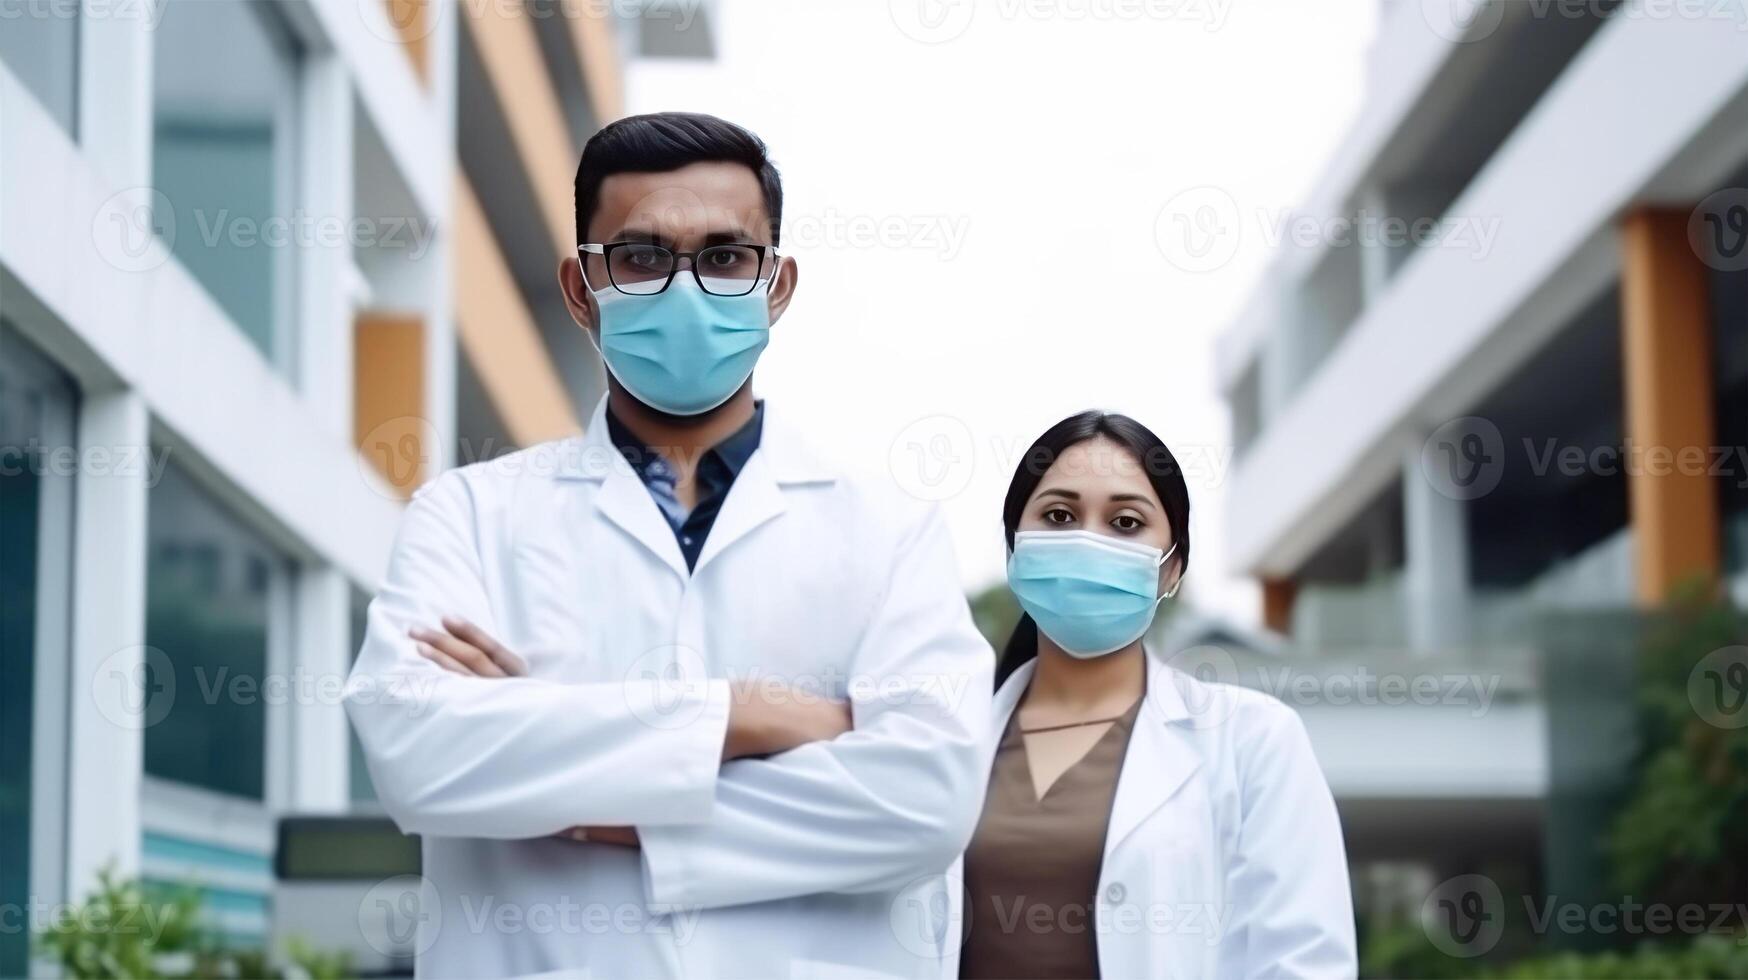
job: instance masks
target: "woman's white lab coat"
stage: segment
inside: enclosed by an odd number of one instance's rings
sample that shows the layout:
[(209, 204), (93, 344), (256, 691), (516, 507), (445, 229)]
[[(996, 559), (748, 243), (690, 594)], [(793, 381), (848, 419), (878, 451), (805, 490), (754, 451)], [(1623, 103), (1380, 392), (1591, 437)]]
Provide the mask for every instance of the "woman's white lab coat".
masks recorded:
[[(1352, 978), (1357, 971), (1354, 923), (1344, 844), (1335, 806), (1298, 715), (1276, 699), (1245, 688), (1207, 683), (1168, 666), (1149, 652), (1147, 693), (1133, 729), (1112, 807), (1093, 914), (1102, 977), (1231, 980), (1267, 977)], [(944, 881), (946, 920), (940, 929), (945, 977), (958, 977), (957, 946), (967, 926), (962, 857)], [(998, 740), (1033, 675), (1034, 661), (1016, 671), (996, 694), (990, 738)]]

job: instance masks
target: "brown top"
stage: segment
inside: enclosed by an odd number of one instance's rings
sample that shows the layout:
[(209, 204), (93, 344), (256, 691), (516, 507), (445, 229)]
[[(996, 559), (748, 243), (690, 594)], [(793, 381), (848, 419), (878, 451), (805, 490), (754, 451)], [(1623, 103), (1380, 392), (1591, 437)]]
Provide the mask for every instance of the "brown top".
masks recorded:
[(1099, 973), (1093, 914), (1111, 809), (1122, 764), (1141, 703), (1140, 699), (1038, 798), (1016, 712), (1010, 718), (994, 760), (983, 813), (965, 856), (967, 938), (959, 957), (961, 978), (1097, 978)]

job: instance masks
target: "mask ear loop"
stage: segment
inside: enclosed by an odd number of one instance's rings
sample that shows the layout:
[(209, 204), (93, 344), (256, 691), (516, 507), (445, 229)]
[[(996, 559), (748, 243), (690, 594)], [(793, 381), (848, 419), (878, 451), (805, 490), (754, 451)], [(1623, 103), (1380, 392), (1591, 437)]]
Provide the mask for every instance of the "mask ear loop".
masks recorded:
[[(1185, 577), (1185, 573), (1181, 573), (1171, 590), (1163, 594), (1156, 600), (1156, 604), (1166, 599), (1173, 599), (1181, 589)], [(1163, 567), (1177, 549), (1178, 545), (1175, 541), (1171, 548), (1166, 551), (1155, 565), (1156, 569)]]
[[(597, 291), (589, 279), (586, 267), (586, 257), (589, 253), (583, 251), (583, 245), (577, 247), (579, 266), (579, 274), (587, 291), (595, 301), (596, 321), (594, 330), (584, 329), (585, 336), (605, 365), (604, 353), (595, 335), (601, 326), (600, 303), (599, 298), (594, 295)], [(617, 288), (610, 285), (609, 288)]]

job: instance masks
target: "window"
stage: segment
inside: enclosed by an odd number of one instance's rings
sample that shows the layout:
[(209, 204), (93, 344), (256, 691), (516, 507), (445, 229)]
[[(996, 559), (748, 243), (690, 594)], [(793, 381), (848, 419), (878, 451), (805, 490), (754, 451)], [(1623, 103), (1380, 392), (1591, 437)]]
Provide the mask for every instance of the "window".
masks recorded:
[[(359, 738), (348, 721), (349, 745), (349, 799), (354, 803), (374, 803), (377, 799)], [(354, 592), (351, 601), (351, 639), (352, 655), (354, 662), (362, 647), (367, 627), (367, 614), (370, 597), (360, 592)]]
[(287, 602), (290, 565), (180, 468), (171, 464), (149, 494), (146, 641), (173, 673), (172, 679), (153, 679), (146, 697), (171, 699), (167, 711), (148, 702), (147, 717), (167, 712), (145, 732), (145, 771), (150, 775), (227, 794), (264, 801), (268, 692), (264, 690), (272, 654), (283, 641), (275, 633), (288, 627)]
[(629, 14), (634, 20), (635, 54), (640, 57), (709, 60), (716, 56), (716, 46), (712, 33), (711, 21), (714, 5), (703, 0), (634, 0), (630, 5), (615, 8), (616, 13)]
[(276, 17), (274, 4), (167, 0), (155, 38), (153, 183), (172, 213), (153, 216), (175, 255), (266, 357), (290, 374), (294, 244), (301, 234), (294, 207), (296, 54), (288, 33)]
[(71, 134), (75, 126), (78, 25), (79, 0), (0, 0), (0, 61), (40, 101), (51, 116)]
[[(68, 611), (72, 481), (62, 450), (73, 446), (73, 386), (68, 378), (0, 321), (0, 896), (0, 909), (30, 909), (29, 901), (60, 894), (64, 786), (60, 781), (65, 765), (63, 736), (65, 692), (58, 671), (37, 668), (64, 665), (68, 656)], [(0, 977), (26, 974), (29, 934), (21, 922), (0, 919)]]

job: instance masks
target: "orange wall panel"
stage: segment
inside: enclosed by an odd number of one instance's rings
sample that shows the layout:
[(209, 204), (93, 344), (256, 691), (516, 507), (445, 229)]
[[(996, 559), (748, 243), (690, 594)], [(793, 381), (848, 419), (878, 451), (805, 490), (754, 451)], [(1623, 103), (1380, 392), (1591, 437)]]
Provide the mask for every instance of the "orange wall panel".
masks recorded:
[(355, 324), (354, 427), (358, 450), (396, 490), (406, 497), (427, 478), (433, 429), (425, 417), (425, 355), (426, 333), (423, 322), (413, 315), (361, 313)]
[[(1636, 552), (1637, 598), (1643, 607), (1665, 604), (1674, 588), (1695, 578), (1716, 580), (1720, 570), (1721, 534), (1718, 487), (1704, 464), (1694, 467), (1679, 463), (1683, 455), (1709, 460), (1708, 449), (1716, 444), (1709, 269), (1688, 242), (1688, 210), (1645, 209), (1627, 216), (1622, 227), (1623, 359), (1627, 441), (1643, 463), (1629, 471), (1629, 497)], [(1666, 453), (1671, 465), (1657, 465)]]

